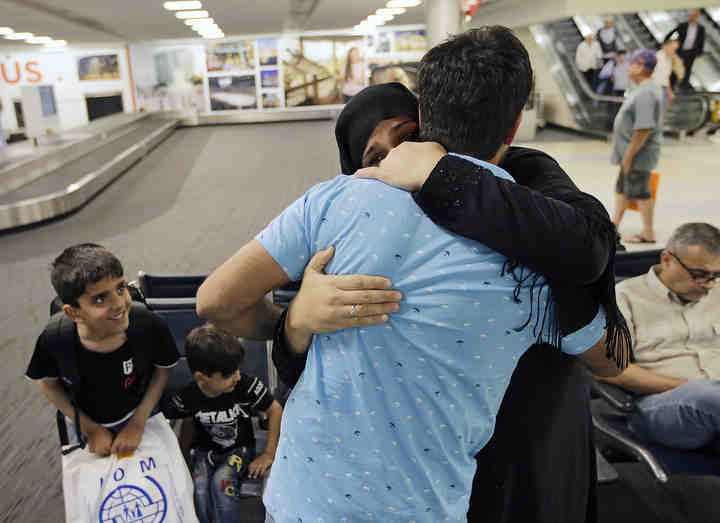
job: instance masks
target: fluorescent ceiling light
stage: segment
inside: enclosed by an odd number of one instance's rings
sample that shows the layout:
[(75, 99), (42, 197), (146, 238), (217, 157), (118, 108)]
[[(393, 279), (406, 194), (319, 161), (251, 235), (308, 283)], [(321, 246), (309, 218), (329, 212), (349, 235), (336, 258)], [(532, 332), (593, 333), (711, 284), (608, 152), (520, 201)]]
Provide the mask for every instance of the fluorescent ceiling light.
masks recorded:
[(406, 12), (406, 8), (381, 8), (376, 10), (376, 14), (381, 15), (398, 15), (402, 14)]
[(198, 26), (207, 24), (212, 26), (215, 22), (213, 18), (200, 18), (198, 19), (188, 19), (184, 21), (185, 24), (189, 26)]
[(378, 22), (382, 22), (384, 23), (393, 19), (394, 17), (390, 15), (369, 15), (366, 19), (372, 23)]
[(180, 11), (175, 13), (175, 16), (180, 19), (206, 18), (208, 18), (209, 14), (207, 10), (200, 10), (198, 11)]
[(53, 40), (51, 37), (47, 36), (35, 36), (25, 40), (27, 43), (32, 44), (43, 44), (51, 42)]
[(54, 40), (50, 42), (45, 44), (46, 47), (63, 47), (67, 45), (67, 41), (63, 40)]
[(214, 26), (192, 27), (192, 31), (193, 30), (201, 34), (204, 33), (220, 32), (222, 31), (219, 26), (213, 25)]
[(12, 28), (8, 27), (0, 27), (0, 35), (6, 35), (13, 34), (14, 32), (14, 30)]
[(203, 35), (201, 36), (205, 39), (217, 39), (224, 38), (225, 35), (222, 33), (218, 34), (211, 34)]
[(420, 0), (389, 0), (386, 4), (388, 8), (402, 8), (415, 7), (421, 4), (423, 2)]
[(33, 35), (34, 34), (25, 32), (26, 33), (14, 33), (6, 35), (5, 38), (11, 40), (23, 40), (34, 37), (33, 36)]
[(200, 1), (189, 0), (187, 1), (168, 1), (163, 4), (163, 7), (167, 10), (175, 11), (188, 10), (194, 10), (201, 9), (202, 5)]

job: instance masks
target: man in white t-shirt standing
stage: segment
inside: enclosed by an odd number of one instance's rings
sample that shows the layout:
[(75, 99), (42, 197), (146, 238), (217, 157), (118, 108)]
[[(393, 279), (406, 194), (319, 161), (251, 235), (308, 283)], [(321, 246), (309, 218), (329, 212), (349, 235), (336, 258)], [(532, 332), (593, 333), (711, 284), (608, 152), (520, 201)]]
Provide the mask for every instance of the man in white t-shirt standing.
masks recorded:
[(679, 40), (669, 40), (664, 42), (661, 48), (656, 54), (657, 63), (651, 79), (662, 88), (663, 94), (663, 105), (666, 111), (670, 108), (675, 98), (670, 81), (673, 68), (673, 59), (676, 55), (679, 47)]
[(591, 90), (595, 91), (597, 80), (597, 74), (601, 66), (603, 53), (600, 45), (595, 39), (593, 34), (589, 33), (585, 37), (583, 41), (579, 44), (576, 50), (575, 62), (578, 69), (585, 77), (587, 83)]

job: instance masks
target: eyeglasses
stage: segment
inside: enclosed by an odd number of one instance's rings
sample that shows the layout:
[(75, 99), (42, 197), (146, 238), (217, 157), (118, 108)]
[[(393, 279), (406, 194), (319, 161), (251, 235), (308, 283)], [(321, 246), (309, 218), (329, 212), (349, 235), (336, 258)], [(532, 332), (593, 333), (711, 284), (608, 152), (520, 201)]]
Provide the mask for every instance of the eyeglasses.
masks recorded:
[(712, 272), (699, 269), (695, 269), (687, 267), (673, 252), (667, 251), (686, 271), (690, 275), (692, 279), (698, 283), (708, 283), (720, 279), (720, 271), (716, 272)]

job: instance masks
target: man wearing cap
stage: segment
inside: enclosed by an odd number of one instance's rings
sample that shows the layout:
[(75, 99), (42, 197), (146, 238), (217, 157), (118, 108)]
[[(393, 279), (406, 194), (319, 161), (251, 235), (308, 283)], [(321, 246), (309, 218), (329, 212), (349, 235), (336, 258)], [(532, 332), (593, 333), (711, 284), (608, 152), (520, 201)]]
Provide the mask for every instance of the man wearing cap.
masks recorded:
[(664, 116), (663, 97), (661, 89), (651, 78), (657, 62), (655, 52), (649, 49), (641, 49), (632, 56), (628, 69), (629, 80), (636, 85), (630, 92), (620, 109), (613, 125), (613, 148), (611, 162), (621, 166), (616, 186), (614, 222), (618, 229), (630, 198), (637, 201), (643, 224), (643, 231), (627, 239), (627, 243), (655, 243), (653, 224), (653, 207), (649, 185), (650, 173), (656, 166), (659, 158)]

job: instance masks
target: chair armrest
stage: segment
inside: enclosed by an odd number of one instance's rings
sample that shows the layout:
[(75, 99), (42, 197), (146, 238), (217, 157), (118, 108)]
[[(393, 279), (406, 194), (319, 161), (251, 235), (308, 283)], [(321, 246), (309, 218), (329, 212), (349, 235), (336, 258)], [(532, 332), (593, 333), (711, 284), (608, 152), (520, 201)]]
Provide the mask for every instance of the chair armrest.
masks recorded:
[(633, 396), (619, 387), (608, 383), (601, 382), (595, 379), (593, 379), (591, 383), (591, 390), (594, 395), (604, 400), (616, 409), (626, 413), (632, 412), (634, 407), (634, 401)]
[(186, 298), (146, 298), (146, 304), (149, 309), (153, 311), (170, 310), (170, 311), (177, 310), (190, 310), (194, 311), (196, 306), (196, 298), (192, 297)]

